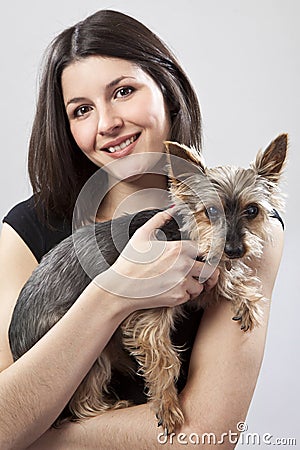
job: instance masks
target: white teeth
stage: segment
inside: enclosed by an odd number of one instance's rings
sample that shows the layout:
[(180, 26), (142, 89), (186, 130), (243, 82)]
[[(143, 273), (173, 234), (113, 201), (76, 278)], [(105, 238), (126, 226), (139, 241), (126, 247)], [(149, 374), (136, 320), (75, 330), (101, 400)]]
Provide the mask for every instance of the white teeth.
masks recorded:
[(123, 149), (129, 145), (133, 142), (131, 139), (127, 139), (126, 141), (120, 144), (121, 149)]
[(108, 152), (113, 153), (117, 151), (121, 150), (125, 148), (135, 141), (137, 139), (137, 135), (135, 135), (123, 142), (119, 145), (113, 147), (109, 147), (108, 150)]

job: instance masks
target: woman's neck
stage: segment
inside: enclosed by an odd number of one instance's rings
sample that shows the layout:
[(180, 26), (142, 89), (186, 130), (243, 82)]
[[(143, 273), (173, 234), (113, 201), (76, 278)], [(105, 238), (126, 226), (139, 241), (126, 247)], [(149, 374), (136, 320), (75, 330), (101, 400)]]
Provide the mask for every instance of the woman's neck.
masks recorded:
[(97, 216), (97, 220), (100, 221), (110, 220), (125, 213), (133, 213), (141, 210), (157, 208), (164, 208), (168, 206), (170, 199), (167, 189), (167, 177), (163, 175), (150, 173), (152, 174), (146, 174), (135, 179), (123, 180), (119, 182), (109, 176), (108, 185), (108, 191), (100, 205)]

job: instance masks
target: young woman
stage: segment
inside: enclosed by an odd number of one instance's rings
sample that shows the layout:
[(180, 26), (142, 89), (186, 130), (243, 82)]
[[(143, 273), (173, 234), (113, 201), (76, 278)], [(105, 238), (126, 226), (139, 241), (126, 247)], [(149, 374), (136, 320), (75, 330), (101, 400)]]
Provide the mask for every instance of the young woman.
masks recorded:
[[(100, 167), (104, 169), (100, 188), (106, 192), (94, 219), (100, 221), (111, 219), (120, 206), (136, 195), (135, 210), (145, 208), (144, 197), (137, 194), (149, 190), (166, 192), (168, 179), (153, 169), (164, 151), (163, 141), (169, 139), (194, 146), (197, 151), (201, 151), (201, 129), (200, 114), (196, 96), (183, 70), (166, 46), (142, 24), (123, 14), (112, 11), (101, 11), (61, 33), (50, 46), (41, 83), (39, 98), (29, 149), (29, 170), (34, 196), (11, 210), (4, 219), (0, 243), (0, 444), (1, 450), (28, 448), (36, 449), (133, 448), (159, 448), (157, 422), (143, 395), (143, 386), (121, 381), (120, 395), (135, 400), (136, 406), (106, 413), (78, 424), (70, 422), (59, 429), (48, 429), (64, 407), (120, 323), (133, 311), (146, 308), (181, 304), (200, 294), (205, 286), (195, 280), (204, 265), (196, 260), (197, 246), (190, 242), (168, 242), (163, 255), (151, 264), (140, 265), (121, 257), (117, 261), (118, 271), (129, 280), (126, 290), (117, 295), (92, 281), (69, 311), (35, 346), (16, 362), (12, 361), (7, 334), (12, 312), (20, 290), (45, 253), (71, 233), (73, 212), (76, 200), (84, 184)], [(264, 325), (245, 335), (231, 319), (232, 313), (228, 302), (220, 300), (220, 304), (185, 320), (175, 333), (174, 340), (193, 350), (184, 354), (183, 375), (177, 384), (186, 421), (180, 432), (199, 434), (212, 431), (218, 436), (229, 430), (236, 432), (236, 424), (245, 418), (256, 382), (263, 354), (268, 314), (267, 304)], [(281, 255), (282, 233), (279, 222), (274, 219), (274, 245), (266, 248), (256, 268), (261, 279), (265, 296), (270, 299)], [(182, 280), (167, 291), (152, 297), (132, 298), (128, 294), (140, 278), (149, 278), (171, 266), (176, 257), (179, 263), (174, 266), (174, 280)], [(168, 211), (156, 214), (131, 239), (133, 245), (140, 250), (144, 248), (150, 234), (170, 217)], [(168, 199), (150, 195), (149, 204), (167, 207)], [(217, 270), (206, 283), (206, 291), (216, 284), (218, 275)], [(221, 448), (233, 448), (234, 444), (227, 439)], [(188, 261), (191, 268), (186, 275), (183, 270)], [(171, 448), (182, 448), (175, 441)]]

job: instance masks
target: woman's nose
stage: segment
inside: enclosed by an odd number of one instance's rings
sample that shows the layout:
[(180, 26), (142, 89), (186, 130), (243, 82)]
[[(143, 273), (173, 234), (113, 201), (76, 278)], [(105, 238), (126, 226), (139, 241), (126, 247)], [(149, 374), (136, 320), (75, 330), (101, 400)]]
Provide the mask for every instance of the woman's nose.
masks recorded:
[(117, 130), (121, 128), (123, 124), (123, 120), (117, 112), (113, 107), (106, 107), (101, 109), (99, 113), (98, 128), (98, 133), (101, 135), (105, 135), (114, 133)]

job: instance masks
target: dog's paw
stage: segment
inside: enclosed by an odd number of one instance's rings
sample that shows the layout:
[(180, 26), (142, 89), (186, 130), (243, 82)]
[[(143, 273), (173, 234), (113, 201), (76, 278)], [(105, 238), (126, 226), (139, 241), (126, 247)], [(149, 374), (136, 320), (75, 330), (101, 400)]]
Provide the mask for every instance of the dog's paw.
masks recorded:
[(159, 411), (159, 412), (156, 413), (156, 417), (158, 421), (158, 427), (162, 427), (165, 435), (169, 435), (171, 433), (175, 431), (176, 427), (182, 425), (184, 421), (184, 417), (182, 412), (180, 408), (176, 406), (172, 408), (168, 407), (169, 408), (165, 408), (162, 404)]
[(253, 324), (248, 314), (243, 315), (237, 315), (233, 317), (232, 316), (232, 320), (237, 321), (239, 321), (241, 326), (240, 327), (241, 330), (245, 332), (252, 329), (253, 328)]
[(243, 303), (239, 308), (234, 317), (232, 317), (232, 320), (240, 322), (240, 326), (241, 330), (245, 332), (250, 331), (255, 327), (259, 325), (260, 323), (260, 311), (256, 305), (250, 303), (250, 305)]

